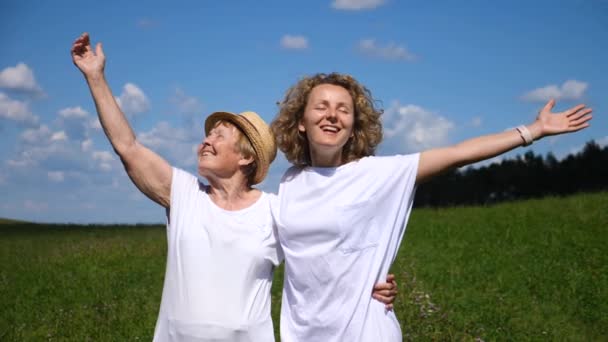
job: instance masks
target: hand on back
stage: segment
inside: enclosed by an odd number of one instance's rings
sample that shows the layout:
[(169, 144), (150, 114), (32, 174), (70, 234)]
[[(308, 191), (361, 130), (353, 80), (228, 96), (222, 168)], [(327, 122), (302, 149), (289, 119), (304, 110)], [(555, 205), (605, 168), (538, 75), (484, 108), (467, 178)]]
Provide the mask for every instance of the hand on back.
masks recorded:
[(102, 49), (101, 43), (97, 43), (95, 51), (92, 50), (88, 33), (84, 33), (75, 40), (72, 46), (71, 52), (73, 63), (77, 66), (86, 77), (101, 75), (103, 74), (105, 63), (105, 56)]

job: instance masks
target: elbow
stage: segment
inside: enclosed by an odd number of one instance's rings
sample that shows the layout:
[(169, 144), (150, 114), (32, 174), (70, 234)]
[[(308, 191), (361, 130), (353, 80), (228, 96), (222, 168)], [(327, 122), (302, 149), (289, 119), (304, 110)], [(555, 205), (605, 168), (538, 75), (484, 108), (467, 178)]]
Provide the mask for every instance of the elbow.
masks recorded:
[(123, 164), (127, 164), (135, 158), (137, 158), (141, 150), (141, 146), (135, 139), (130, 143), (112, 145), (115, 152), (120, 158)]
[(113, 149), (115, 152), (121, 159), (128, 158), (129, 155), (134, 154), (134, 153), (137, 149), (138, 142), (135, 140), (130, 141), (132, 142), (117, 143), (112, 145)]

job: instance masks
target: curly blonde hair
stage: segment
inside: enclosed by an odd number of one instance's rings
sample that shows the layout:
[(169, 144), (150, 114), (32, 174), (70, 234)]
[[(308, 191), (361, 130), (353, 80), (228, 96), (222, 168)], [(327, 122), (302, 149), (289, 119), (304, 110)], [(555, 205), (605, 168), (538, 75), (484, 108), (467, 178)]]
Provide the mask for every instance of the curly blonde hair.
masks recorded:
[(288, 161), (297, 166), (312, 166), (308, 140), (305, 134), (299, 132), (298, 126), (302, 119), (312, 89), (321, 84), (328, 84), (340, 86), (348, 91), (353, 100), (354, 108), (354, 115), (353, 137), (348, 140), (342, 151), (342, 159), (344, 163), (359, 159), (363, 157), (373, 155), (377, 146), (382, 141), (382, 124), (380, 118), (382, 110), (376, 108), (370, 91), (350, 75), (335, 73), (327, 74), (320, 73), (304, 78), (288, 89), (283, 100), (279, 104), (279, 112), (271, 124), (271, 129), (275, 135), (278, 147), (285, 155)]

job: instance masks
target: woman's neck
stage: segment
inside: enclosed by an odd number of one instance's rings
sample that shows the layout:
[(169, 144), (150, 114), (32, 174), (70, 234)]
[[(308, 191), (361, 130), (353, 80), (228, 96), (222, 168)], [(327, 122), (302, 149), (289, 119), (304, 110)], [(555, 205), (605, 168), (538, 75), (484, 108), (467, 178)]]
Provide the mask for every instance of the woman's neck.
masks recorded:
[(248, 186), (245, 180), (241, 182), (236, 182), (232, 180), (214, 180), (208, 179), (209, 185), (207, 192), (211, 200), (219, 207), (226, 210), (238, 210), (246, 208), (250, 206), (257, 201), (261, 195), (261, 191)]
[(341, 150), (336, 153), (322, 153), (318, 151), (311, 150), (311, 165), (314, 167), (337, 167), (342, 165), (345, 163), (343, 159), (342, 152)]

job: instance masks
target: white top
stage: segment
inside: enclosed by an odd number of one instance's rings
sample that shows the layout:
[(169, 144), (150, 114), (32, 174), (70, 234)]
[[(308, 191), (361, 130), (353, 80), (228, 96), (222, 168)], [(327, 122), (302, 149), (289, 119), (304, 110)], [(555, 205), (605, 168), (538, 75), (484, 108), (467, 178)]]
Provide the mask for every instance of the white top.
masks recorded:
[(155, 330), (154, 341), (237, 341), (274, 341), (273, 327), (271, 317), (270, 293), (274, 267), (278, 265), (282, 258), (275, 235), (270, 208), (271, 195), (265, 193), (250, 207), (236, 211), (227, 211), (215, 205), (206, 193), (207, 186), (199, 182), (196, 177), (180, 169), (173, 168), (171, 191), (171, 206), (168, 212), (167, 234), (168, 248), (166, 271), (160, 311)]
[(334, 168), (292, 168), (287, 171), (280, 185), (278, 199), (272, 206), (282, 248), (285, 255), (285, 276), (281, 316), (281, 341), (371, 341), (402, 341), (399, 324), (393, 312), (385, 310), (384, 304), (373, 299), (371, 295), (374, 284), (385, 279), (402, 240), (413, 202), (419, 154), (402, 156), (382, 157), (368, 157)]

